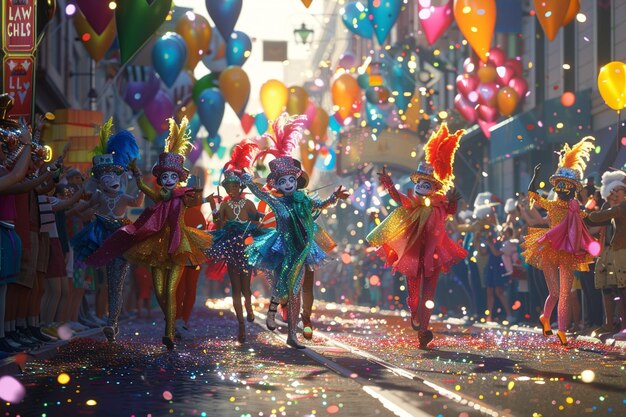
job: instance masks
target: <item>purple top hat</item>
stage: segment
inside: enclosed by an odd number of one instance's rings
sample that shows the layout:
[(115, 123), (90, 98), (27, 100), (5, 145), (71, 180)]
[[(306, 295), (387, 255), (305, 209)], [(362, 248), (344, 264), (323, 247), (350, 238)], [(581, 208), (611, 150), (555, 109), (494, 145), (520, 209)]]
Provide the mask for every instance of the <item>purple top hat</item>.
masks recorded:
[(293, 175), (297, 178), (301, 176), (302, 170), (295, 165), (292, 157), (287, 156), (283, 156), (275, 159), (269, 162), (270, 173), (267, 178), (267, 182), (272, 186), (274, 186), (275, 181), (281, 177), (289, 175)]
[(179, 175), (179, 181), (183, 182), (187, 179), (189, 175), (189, 171), (185, 168), (183, 166), (185, 159), (185, 157), (179, 154), (170, 152), (164, 152), (159, 155), (159, 160), (152, 169), (152, 174), (156, 177), (158, 181), (162, 173), (170, 171), (175, 172)]

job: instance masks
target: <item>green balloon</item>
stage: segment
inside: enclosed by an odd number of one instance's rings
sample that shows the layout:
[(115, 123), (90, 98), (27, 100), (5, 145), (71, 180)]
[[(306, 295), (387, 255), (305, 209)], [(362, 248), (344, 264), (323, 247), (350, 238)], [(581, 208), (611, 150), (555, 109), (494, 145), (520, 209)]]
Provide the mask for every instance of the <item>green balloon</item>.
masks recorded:
[(156, 131), (153, 127), (150, 122), (143, 113), (137, 120), (139, 126), (142, 131), (143, 135), (148, 141), (152, 143), (155, 139), (157, 135)]
[(122, 64), (128, 62), (135, 54), (150, 38), (157, 30), (165, 20), (172, 6), (172, 0), (154, 0), (150, 6), (146, 0), (124, 0), (117, 3), (115, 14), (118, 39)]
[(192, 95), (194, 102), (199, 103), (197, 101), (201, 93), (205, 90), (209, 88), (219, 88), (219, 77), (220, 73), (214, 72), (206, 75), (196, 81), (192, 89)]
[(369, 74), (365, 73), (364, 74), (360, 74), (357, 78), (357, 81), (359, 85), (362, 89), (367, 89), (369, 86), (370, 78)]

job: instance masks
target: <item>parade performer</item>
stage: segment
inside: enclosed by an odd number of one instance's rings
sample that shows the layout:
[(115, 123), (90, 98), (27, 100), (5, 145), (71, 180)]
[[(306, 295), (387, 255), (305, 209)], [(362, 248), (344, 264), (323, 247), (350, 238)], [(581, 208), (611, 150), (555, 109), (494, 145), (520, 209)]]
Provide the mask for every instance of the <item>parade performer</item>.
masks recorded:
[(441, 272), (448, 272), (450, 267), (467, 256), (467, 251), (447, 236), (445, 225), (447, 215), (455, 215), (460, 194), (453, 188), (453, 170), (454, 156), (464, 131), (460, 130), (450, 135), (445, 122), (439, 128), (437, 132), (432, 134), (425, 146), (425, 161), (420, 162), (417, 169), (410, 178), (415, 185), (414, 190), (406, 195), (399, 192), (384, 168), (379, 175), (379, 181), (400, 206), (366, 237), (371, 246), (379, 247), (378, 253), (394, 271), (398, 271), (407, 277), (408, 287), (408, 305), (411, 312), (411, 325), (418, 333), (419, 347), (424, 349), (433, 338), (433, 333), (428, 329), (437, 281)]
[(562, 345), (567, 345), (566, 331), (568, 322), (569, 298), (575, 271), (588, 271), (593, 259), (590, 249), (595, 241), (586, 228), (582, 219), (587, 215), (581, 208), (575, 194), (582, 189), (581, 181), (590, 151), (594, 149), (593, 137), (586, 137), (570, 148), (566, 143), (560, 155), (558, 168), (549, 180), (554, 187), (557, 199), (552, 201), (542, 197), (537, 193), (541, 163), (536, 166), (528, 189), (530, 201), (548, 211), (549, 228), (530, 228), (522, 246), (524, 250), (522, 254), (528, 264), (543, 270), (549, 292), (544, 305), (543, 312), (539, 318), (544, 336), (551, 336), (550, 319), (553, 310), (558, 300), (558, 327), (557, 336)]
[(174, 347), (177, 286), (185, 266), (202, 265), (207, 259), (204, 252), (211, 244), (211, 235), (194, 228), (185, 226), (184, 215), (187, 207), (203, 204), (214, 197), (202, 198), (201, 190), (180, 185), (187, 180), (189, 172), (183, 165), (186, 153), (191, 146), (187, 132), (188, 120), (184, 117), (179, 127), (173, 119), (169, 119), (169, 135), (165, 143), (165, 151), (159, 155), (159, 160), (151, 170), (160, 188), (157, 192), (153, 190), (143, 182), (140, 172), (133, 161), (129, 167), (136, 179), (138, 187), (157, 204), (146, 209), (136, 221), (119, 229), (95, 252), (87, 259), (87, 263), (96, 266), (105, 265), (117, 257), (123, 256), (130, 261), (150, 265), (152, 269), (153, 284), (158, 302), (165, 316), (165, 335), (162, 339), (163, 344), (171, 351)]
[(314, 240), (315, 233), (313, 211), (321, 210), (349, 196), (342, 186), (338, 187), (327, 200), (311, 199), (306, 193), (297, 190), (297, 178), (303, 173), (295, 164), (291, 154), (301, 136), (305, 117), (301, 116), (290, 118), (283, 113), (273, 125), (272, 147), (260, 153), (259, 157), (267, 153), (274, 155), (275, 159), (269, 162), (270, 173), (267, 178), (269, 186), (281, 192), (283, 196), (275, 196), (268, 192), (261, 190), (252, 180), (252, 176), (246, 172), (240, 177), (254, 195), (267, 203), (274, 213), (276, 220), (276, 229), (256, 239), (245, 250), (249, 264), (253, 267), (274, 272), (273, 295), (281, 301), (288, 301), (288, 345), (298, 349), (305, 348), (297, 340), (297, 322), (299, 314), (299, 305), (297, 301), (302, 284), (305, 268), (315, 268), (324, 263), (329, 258)]
[(245, 242), (248, 237), (253, 239), (263, 231), (258, 226), (259, 214), (253, 202), (245, 198), (242, 194), (244, 187), (235, 172), (241, 174), (245, 169), (249, 170), (252, 163), (260, 150), (256, 144), (248, 140), (244, 140), (235, 147), (230, 160), (224, 167), (224, 179), (220, 185), (226, 189), (228, 197), (214, 214), (214, 220), (218, 229), (211, 232), (213, 236), (213, 244), (207, 252), (207, 256), (215, 262), (225, 261), (231, 283), (233, 304), (239, 324), (238, 335), (238, 341), (243, 344), (246, 339), (246, 331), (241, 300), (242, 292), (245, 300), (246, 318), (248, 322), (253, 322), (255, 318), (252, 306), (250, 284), (252, 271), (244, 255)]
[[(119, 228), (129, 223), (126, 213), (128, 207), (138, 207), (142, 205), (144, 200), (144, 195), (141, 191), (135, 196), (126, 193), (123, 189), (123, 178), (128, 164), (133, 160), (139, 157), (139, 148), (133, 135), (125, 130), (112, 135), (113, 123), (111, 118), (102, 127), (100, 133), (100, 143), (93, 153), (91, 174), (98, 188), (88, 201), (81, 202), (75, 210), (79, 212), (86, 209), (93, 209), (95, 213), (95, 218), (73, 237), (71, 243), (74, 250), (75, 261), (82, 263), (100, 247), (106, 239), (112, 235)], [(118, 322), (123, 303), (123, 288), (129, 269), (129, 264), (122, 256), (112, 258), (101, 266), (106, 266), (109, 317), (103, 332), (109, 342), (114, 342), (119, 331)]]

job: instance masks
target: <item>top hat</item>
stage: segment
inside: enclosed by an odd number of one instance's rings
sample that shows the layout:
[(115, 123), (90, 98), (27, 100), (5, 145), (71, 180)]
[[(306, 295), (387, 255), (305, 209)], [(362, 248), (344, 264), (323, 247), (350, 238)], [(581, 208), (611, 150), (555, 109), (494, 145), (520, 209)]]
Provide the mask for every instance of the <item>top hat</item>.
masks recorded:
[(289, 175), (293, 175), (297, 178), (299, 178), (303, 171), (295, 165), (293, 158), (289, 156), (282, 156), (275, 159), (269, 162), (270, 173), (267, 178), (267, 182), (272, 186), (274, 186), (276, 180), (277, 180), (281, 177)]
[(186, 181), (189, 175), (189, 171), (183, 166), (185, 159), (184, 155), (172, 152), (164, 152), (159, 155), (159, 159), (152, 169), (152, 173), (158, 180), (164, 172), (172, 171), (177, 173), (179, 177), (179, 181), (182, 182)]

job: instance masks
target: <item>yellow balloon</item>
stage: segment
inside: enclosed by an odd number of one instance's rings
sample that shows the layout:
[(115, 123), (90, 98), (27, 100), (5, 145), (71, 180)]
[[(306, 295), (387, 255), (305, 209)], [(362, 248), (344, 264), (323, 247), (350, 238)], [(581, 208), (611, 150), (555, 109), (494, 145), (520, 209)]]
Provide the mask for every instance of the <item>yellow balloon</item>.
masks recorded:
[(599, 91), (606, 104), (611, 108), (619, 112), (626, 107), (626, 63), (617, 61), (613, 61), (601, 68), (598, 77), (598, 85)]
[(517, 93), (513, 88), (509, 87), (503, 87), (498, 90), (497, 96), (497, 106), (499, 111), (501, 115), (505, 116), (509, 116), (514, 112), (517, 107), (519, 101), (519, 97)]
[(455, 19), (462, 33), (482, 62), (487, 62), (487, 55), (490, 50), (492, 39), (496, 21), (496, 0), (455, 0), (453, 11)]
[(243, 114), (249, 98), (250, 90), (250, 81), (245, 71), (238, 66), (230, 66), (221, 72), (219, 79), (219, 87), (225, 99), (233, 109), (240, 118)]
[(207, 54), (210, 47), (210, 43), (212, 35), (212, 29), (207, 19), (200, 15), (191, 13), (183, 16), (179, 19), (176, 25), (176, 31), (184, 40), (187, 47), (187, 61), (186, 65), (188, 69), (193, 70), (201, 59), (203, 55)]
[(263, 84), (260, 91), (260, 98), (263, 109), (266, 116), (269, 121), (274, 121), (282, 113), (288, 102), (288, 89), (283, 83), (278, 80), (272, 79)]
[(87, 21), (82, 12), (77, 11), (74, 16), (74, 24), (79, 37), (93, 60), (97, 62), (102, 59), (115, 40), (116, 34), (116, 26), (114, 18), (111, 20), (103, 32), (99, 35), (97, 34)]
[(416, 132), (421, 118), (421, 94), (417, 91), (416, 91), (410, 101), (405, 112), (401, 117), (404, 122), (409, 130)]
[(308, 94), (304, 88), (299, 86), (293, 86), (289, 88), (289, 92), (287, 106), (287, 112), (291, 115), (304, 114), (308, 103)]

